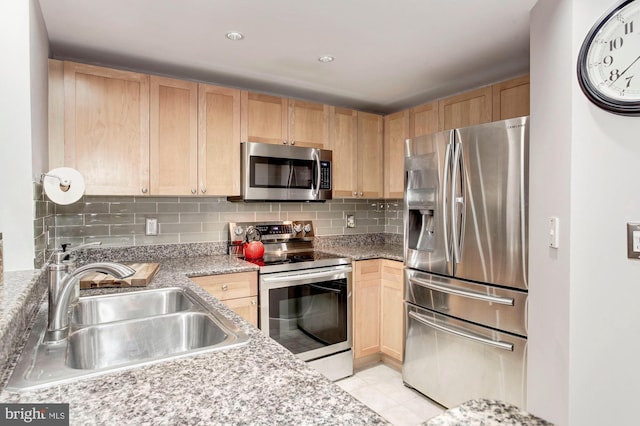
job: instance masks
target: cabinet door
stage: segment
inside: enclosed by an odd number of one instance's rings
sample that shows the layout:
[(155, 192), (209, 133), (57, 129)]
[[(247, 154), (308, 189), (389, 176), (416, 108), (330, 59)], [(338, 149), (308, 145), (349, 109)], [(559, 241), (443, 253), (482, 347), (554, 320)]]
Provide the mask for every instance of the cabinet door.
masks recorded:
[(384, 198), (402, 198), (404, 193), (404, 161), (405, 141), (409, 136), (409, 110), (386, 116), (384, 122)]
[(358, 152), (357, 145), (357, 112), (354, 110), (335, 107), (331, 107), (330, 120), (330, 124), (331, 142), (330, 147), (332, 151), (332, 176), (333, 198), (351, 198), (357, 196), (357, 168), (358, 164), (357, 159)]
[(242, 122), (241, 141), (258, 142), (276, 144), (288, 143), (288, 100), (284, 98), (244, 91), (242, 91), (242, 98), (241, 105), (242, 111), (241, 116)]
[(288, 136), (289, 144), (297, 146), (325, 149), (329, 147), (329, 106), (321, 104), (291, 99), (289, 101)]
[(485, 123), (492, 121), (492, 89), (490, 85), (482, 88), (464, 93), (438, 101), (439, 109), (439, 123), (441, 130), (445, 130)]
[(381, 296), (381, 352), (401, 362), (403, 358), (404, 324), (403, 295), (403, 263), (395, 261), (383, 260), (382, 265)]
[(358, 112), (358, 187), (357, 189), (359, 197), (370, 198), (383, 198), (383, 116), (368, 113)]
[(83, 175), (86, 185), (86, 193), (94, 195), (139, 195), (148, 194), (149, 186), (149, 79), (148, 75), (68, 62), (64, 62), (65, 124), (64, 162), (66, 166), (75, 168)]
[(240, 148), (241, 94), (240, 90), (203, 84), (199, 84), (198, 109), (199, 116), (198, 129), (198, 176), (199, 186), (198, 190), (201, 195), (240, 195)]
[(353, 311), (354, 327), (353, 333), (354, 341), (354, 357), (358, 358), (379, 353), (380, 349), (380, 290), (381, 264), (379, 260), (366, 260), (354, 262), (354, 307)]
[(227, 300), (223, 302), (226, 305), (243, 318), (248, 322), (258, 328), (258, 319), (257, 296), (252, 297), (240, 298)]
[(438, 101), (433, 102), (415, 107), (410, 110), (410, 137), (412, 138), (437, 132), (439, 131), (438, 120)]
[(529, 115), (530, 111), (530, 92), (529, 75), (524, 76), (496, 84), (492, 86), (493, 94), (493, 120), (496, 121), (523, 116)]
[(197, 119), (198, 98), (197, 83), (159, 77), (150, 76), (150, 192), (154, 195), (183, 195), (196, 194), (197, 188)]

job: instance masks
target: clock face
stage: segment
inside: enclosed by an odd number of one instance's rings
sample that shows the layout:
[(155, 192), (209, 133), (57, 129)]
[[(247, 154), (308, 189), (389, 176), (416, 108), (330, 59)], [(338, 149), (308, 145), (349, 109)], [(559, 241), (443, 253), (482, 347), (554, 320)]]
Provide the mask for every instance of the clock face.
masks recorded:
[(619, 4), (611, 11), (598, 21), (585, 40), (578, 58), (578, 78), (582, 89), (590, 100), (600, 107), (615, 113), (627, 115), (640, 115), (640, 0), (626, 0)]

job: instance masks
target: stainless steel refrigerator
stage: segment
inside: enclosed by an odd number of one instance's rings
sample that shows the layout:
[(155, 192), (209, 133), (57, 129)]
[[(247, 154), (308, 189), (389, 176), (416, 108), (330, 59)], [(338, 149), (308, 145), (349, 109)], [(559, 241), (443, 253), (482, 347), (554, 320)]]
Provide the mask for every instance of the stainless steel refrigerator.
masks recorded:
[(493, 398), (509, 402), (524, 408), (526, 404), (527, 304), (528, 184), (528, 116), (418, 137), (406, 141), (404, 214), (405, 274), (405, 317), (406, 331), (403, 379), (405, 383), (446, 407), (454, 406), (473, 398)]

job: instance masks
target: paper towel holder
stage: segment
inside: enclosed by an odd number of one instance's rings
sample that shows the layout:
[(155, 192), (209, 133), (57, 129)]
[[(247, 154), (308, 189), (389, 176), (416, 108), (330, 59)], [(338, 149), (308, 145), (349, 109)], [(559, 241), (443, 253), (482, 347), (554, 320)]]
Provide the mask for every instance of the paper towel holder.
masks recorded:
[(41, 174), (40, 176), (44, 191), (50, 201), (56, 204), (66, 205), (74, 203), (81, 199), (85, 190), (85, 184), (84, 179), (80, 172), (70, 167), (60, 167)]
[(70, 189), (71, 185), (71, 180), (67, 178), (61, 178), (60, 176), (48, 173), (42, 173), (40, 176), (40, 183), (44, 183), (45, 176), (46, 177), (50, 177), (58, 179), (60, 183), (60, 188), (63, 192), (67, 192)]

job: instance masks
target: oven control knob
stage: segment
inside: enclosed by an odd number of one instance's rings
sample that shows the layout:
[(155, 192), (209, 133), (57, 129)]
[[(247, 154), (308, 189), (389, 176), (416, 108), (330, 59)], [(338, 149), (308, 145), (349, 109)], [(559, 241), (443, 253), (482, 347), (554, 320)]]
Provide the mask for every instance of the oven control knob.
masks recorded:
[(311, 232), (312, 228), (311, 224), (307, 224), (305, 225), (304, 226), (304, 232), (307, 233)]
[(240, 226), (237, 226), (234, 231), (235, 235), (239, 236), (243, 234), (244, 233), (244, 229)]
[(293, 225), (293, 229), (295, 233), (299, 233), (301, 232), (303, 228), (302, 224), (299, 224), (297, 223)]

